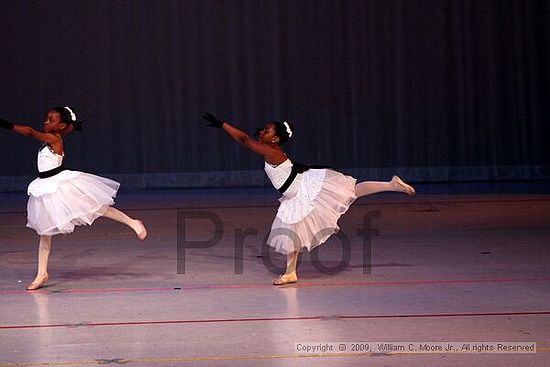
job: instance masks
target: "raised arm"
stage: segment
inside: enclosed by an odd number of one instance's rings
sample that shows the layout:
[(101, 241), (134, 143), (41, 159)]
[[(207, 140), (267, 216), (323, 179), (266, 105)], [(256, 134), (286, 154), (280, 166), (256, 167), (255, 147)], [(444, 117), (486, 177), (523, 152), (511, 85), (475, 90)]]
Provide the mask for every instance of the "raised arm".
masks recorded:
[(239, 129), (228, 122), (220, 120), (209, 113), (207, 113), (202, 117), (210, 123), (206, 126), (212, 127), (221, 128), (227, 132), (233, 139), (250, 150), (264, 157), (265, 161), (278, 161), (279, 156), (285, 157), (280, 151), (273, 148), (266, 144), (251, 137), (245, 132)]
[(3, 119), (0, 119), (0, 127), (13, 131), (24, 136), (32, 137), (33, 138), (44, 142), (50, 145), (54, 151), (59, 152), (63, 152), (62, 140), (60, 136), (50, 133), (41, 132), (29, 126), (25, 125), (14, 124)]

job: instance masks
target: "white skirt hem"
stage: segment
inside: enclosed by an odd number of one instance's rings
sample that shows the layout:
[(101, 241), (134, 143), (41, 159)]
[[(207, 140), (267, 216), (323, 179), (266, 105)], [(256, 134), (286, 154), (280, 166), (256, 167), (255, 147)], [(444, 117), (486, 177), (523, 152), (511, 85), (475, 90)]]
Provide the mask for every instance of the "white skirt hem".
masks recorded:
[(103, 216), (108, 207), (112, 206), (120, 185), (118, 182), (98, 176), (77, 171), (66, 170), (50, 178), (42, 179), (35, 179), (29, 186), (29, 199), (27, 205), (27, 227), (34, 229), (40, 235), (46, 235), (67, 234), (73, 232), (76, 225), (91, 225), (98, 217)]
[[(309, 192), (306, 187), (300, 187), (297, 194), (301, 197), (288, 198), (283, 197), (276, 217), (272, 225), (267, 243), (277, 252), (285, 254), (306, 249), (310, 251), (325, 242), (330, 236), (339, 231), (338, 220), (349, 208), (356, 199), (355, 186), (356, 182), (354, 178), (333, 170), (328, 169), (321, 175), (312, 175), (307, 179), (301, 181), (302, 186), (307, 183), (312, 184), (311, 177), (318, 177), (322, 179), (319, 190), (315, 187), (316, 195), (307, 197), (302, 193)], [(295, 211), (296, 202), (302, 202), (302, 207)], [(295, 216), (297, 211), (302, 217)], [(293, 212), (289, 215), (289, 207)]]
[(72, 233), (77, 225), (92, 225), (97, 218), (102, 217), (107, 210), (111, 206), (107, 205), (102, 205), (97, 208), (90, 213), (76, 213), (72, 216), (66, 219), (66, 221), (62, 223), (58, 223), (55, 225), (48, 228), (44, 228), (38, 223), (33, 223), (29, 222), (25, 225), (29, 228), (34, 229), (37, 233), (39, 235), (51, 236), (61, 234), (68, 234)]

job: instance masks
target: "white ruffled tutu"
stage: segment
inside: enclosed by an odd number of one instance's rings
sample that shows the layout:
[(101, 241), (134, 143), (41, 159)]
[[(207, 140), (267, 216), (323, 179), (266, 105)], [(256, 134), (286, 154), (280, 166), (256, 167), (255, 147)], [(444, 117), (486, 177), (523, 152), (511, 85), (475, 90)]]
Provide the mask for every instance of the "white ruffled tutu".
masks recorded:
[(276, 217), (272, 225), (270, 234), (267, 243), (274, 248), (277, 252), (285, 254), (306, 248), (310, 251), (327, 240), (333, 234), (340, 230), (337, 222), (341, 215), (345, 213), (356, 198), (355, 185), (357, 179), (330, 169), (311, 169), (298, 176), (299, 180), (296, 193), (291, 196), (284, 196), (279, 199), (280, 203)]
[(76, 225), (90, 225), (96, 219), (104, 214), (108, 207), (114, 204), (114, 199), (120, 186), (118, 182), (109, 179), (77, 171), (65, 170), (49, 178), (38, 178), (31, 182), (28, 187), (29, 200), (27, 205), (28, 221), (27, 226), (33, 229), (40, 235), (46, 235), (67, 234), (73, 232)]

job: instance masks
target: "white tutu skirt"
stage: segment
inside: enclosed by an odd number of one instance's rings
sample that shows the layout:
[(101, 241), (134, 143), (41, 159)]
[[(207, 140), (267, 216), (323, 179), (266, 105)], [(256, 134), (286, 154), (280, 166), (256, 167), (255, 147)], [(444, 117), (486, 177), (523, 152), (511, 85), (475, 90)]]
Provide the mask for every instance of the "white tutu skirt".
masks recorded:
[(28, 221), (27, 226), (33, 229), (40, 235), (68, 234), (74, 231), (74, 227), (78, 225), (90, 225), (96, 219), (104, 214), (108, 207), (114, 204), (114, 199), (120, 186), (118, 182), (109, 179), (77, 171), (65, 170), (56, 175), (48, 178), (38, 178), (31, 182), (28, 187), (29, 200), (27, 205)]
[(356, 198), (355, 185), (357, 179), (330, 169), (311, 169), (297, 176), (298, 182), (293, 183), (291, 187), (297, 184), (298, 188), (290, 191), (296, 192), (290, 196), (284, 196), (279, 199), (280, 203), (276, 217), (272, 225), (267, 243), (280, 253), (286, 254), (306, 248), (310, 250), (323, 243), (333, 234), (339, 230), (337, 222), (341, 215), (345, 213)]

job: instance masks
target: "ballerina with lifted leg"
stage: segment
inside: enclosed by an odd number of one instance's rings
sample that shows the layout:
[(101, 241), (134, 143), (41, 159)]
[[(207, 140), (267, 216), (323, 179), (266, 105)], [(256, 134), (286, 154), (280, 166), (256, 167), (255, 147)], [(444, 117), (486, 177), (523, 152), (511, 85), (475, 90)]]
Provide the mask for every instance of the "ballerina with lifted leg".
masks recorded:
[(339, 230), (337, 222), (340, 217), (357, 198), (364, 196), (387, 191), (399, 192), (411, 195), (415, 194), (415, 189), (394, 175), (389, 182), (370, 181), (356, 182), (355, 178), (326, 167), (302, 165), (291, 161), (282, 149), (282, 145), (294, 135), (294, 126), (288, 122), (269, 122), (262, 128), (257, 130), (256, 139), (226, 121), (219, 120), (209, 112), (202, 117), (209, 122), (206, 126), (223, 129), (236, 141), (253, 152), (262, 156), (265, 162), (264, 169), (271, 182), (283, 195), (267, 241), (278, 252), (287, 255), (286, 272), (272, 281), (275, 286), (298, 282), (296, 270), (299, 252), (305, 248), (309, 251), (323, 243), (333, 234)]
[(119, 183), (109, 179), (82, 172), (65, 169), (63, 164), (64, 154), (64, 147), (63, 138), (74, 130), (81, 131), (82, 123), (78, 121), (74, 112), (70, 107), (55, 107), (47, 112), (44, 124), (44, 131), (40, 132), (29, 126), (16, 124), (0, 119), (0, 127), (45, 142), (38, 154), (38, 177), (28, 185), (29, 200), (27, 206), (28, 221), (27, 226), (35, 230), (39, 236), (38, 267), (37, 274), (34, 280), (27, 286), (26, 290), (35, 290), (43, 286), (49, 280), (48, 269), (49, 256), (51, 251), (52, 235), (72, 233), (76, 225), (91, 225), (98, 217), (103, 216), (125, 224), (132, 229), (140, 240), (144, 240), (147, 235), (147, 230), (141, 221), (130, 217), (113, 207), (115, 197), (119, 187)]

